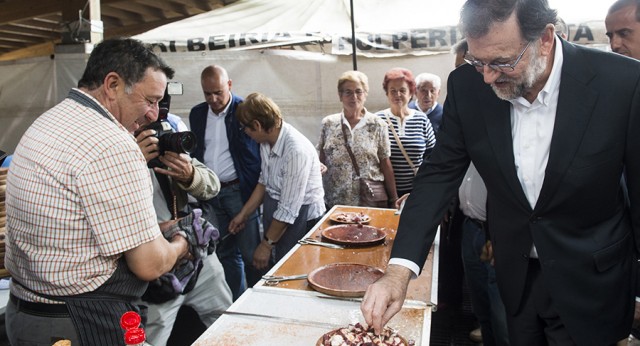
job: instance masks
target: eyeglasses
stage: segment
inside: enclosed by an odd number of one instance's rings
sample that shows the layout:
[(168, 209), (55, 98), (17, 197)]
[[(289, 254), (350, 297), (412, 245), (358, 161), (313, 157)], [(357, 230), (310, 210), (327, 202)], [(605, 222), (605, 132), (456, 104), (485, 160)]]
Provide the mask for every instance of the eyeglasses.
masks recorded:
[(146, 97), (144, 97), (144, 98), (146, 102), (149, 107), (153, 108), (157, 106), (159, 106), (159, 102), (160, 100), (153, 101)]
[(522, 58), (524, 54), (532, 42), (530, 41), (524, 48), (512, 64), (500, 63), (485, 63), (474, 58), (470, 58), (465, 54), (464, 61), (473, 66), (478, 70), (483, 70), (486, 65), (491, 69), (495, 71), (504, 72), (513, 72), (516, 66)]
[(403, 88), (399, 89), (389, 89), (389, 94), (394, 95), (396, 94), (401, 95), (406, 95), (410, 92), (408, 91), (410, 90)]
[(367, 92), (361, 89), (351, 90), (347, 89), (345, 90), (340, 91), (340, 94), (344, 96), (349, 97), (356, 95), (358, 98)]

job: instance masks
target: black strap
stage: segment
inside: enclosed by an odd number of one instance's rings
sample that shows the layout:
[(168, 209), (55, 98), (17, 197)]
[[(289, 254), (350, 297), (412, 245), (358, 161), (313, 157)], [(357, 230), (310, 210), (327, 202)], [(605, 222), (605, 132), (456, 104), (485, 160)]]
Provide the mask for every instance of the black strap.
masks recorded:
[(2, 164), (8, 155), (9, 154), (1, 150), (0, 151), (0, 165)]
[(342, 122), (342, 130), (346, 148), (352, 162), (355, 172), (358, 177), (360, 177), (360, 173), (358, 164), (357, 163), (354, 155), (349, 145), (346, 134), (346, 130), (345, 129), (346, 125)]
[(115, 122), (108, 114), (106, 110), (93, 99), (90, 98), (78, 90), (72, 89), (69, 93), (68, 98), (82, 105), (94, 110), (110, 121)]
[(174, 212), (176, 209), (174, 195), (171, 189), (171, 184), (167, 175), (162, 174), (154, 171), (155, 175), (164, 197), (168, 208), (174, 219), (178, 217)]

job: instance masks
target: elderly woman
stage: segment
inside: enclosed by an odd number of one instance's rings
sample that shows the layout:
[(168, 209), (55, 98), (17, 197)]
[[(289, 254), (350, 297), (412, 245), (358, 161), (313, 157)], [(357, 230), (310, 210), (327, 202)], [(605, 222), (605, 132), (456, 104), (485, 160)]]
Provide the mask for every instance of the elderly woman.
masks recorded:
[(409, 103), (416, 91), (416, 84), (410, 70), (403, 68), (393, 68), (386, 73), (383, 82), (383, 88), (387, 96), (390, 108), (378, 112), (377, 115), (389, 125), (388, 135), (391, 142), (391, 161), (395, 177), (397, 193), (399, 197), (411, 192), (414, 177), (425, 156), (430, 153), (435, 144), (435, 136), (430, 121), (424, 113), (408, 107)]
[[(338, 95), (343, 107), (342, 112), (326, 116), (322, 121), (322, 127), (318, 148), (320, 160), (327, 168), (326, 172), (323, 177), (325, 190), (325, 201), (328, 207), (339, 204), (357, 206), (371, 206), (386, 207), (394, 204), (397, 199), (394, 177), (390, 159), (390, 144), (387, 132), (387, 123), (368, 111), (364, 106), (369, 88), (367, 76), (361, 72), (355, 71), (347, 71), (339, 78), (337, 86)], [(379, 205), (367, 205), (359, 198), (361, 185), (357, 180), (361, 177), (373, 181), (383, 182), (387, 195), (387, 200), (382, 200)], [(348, 144), (358, 165), (359, 176), (354, 167), (351, 157), (347, 149)]]
[(248, 217), (263, 203), (263, 214), (264, 238), (254, 252), (253, 264), (258, 270), (269, 267), (272, 248), (275, 247), (275, 261), (280, 260), (313, 226), (325, 212), (324, 197), (319, 159), (313, 144), (295, 128), (283, 120), (280, 109), (270, 98), (258, 93), (252, 93), (238, 106), (236, 115), (245, 132), (260, 145), (261, 165), (261, 173), (257, 185), (249, 199), (229, 225), (229, 231), (234, 234), (240, 231)]

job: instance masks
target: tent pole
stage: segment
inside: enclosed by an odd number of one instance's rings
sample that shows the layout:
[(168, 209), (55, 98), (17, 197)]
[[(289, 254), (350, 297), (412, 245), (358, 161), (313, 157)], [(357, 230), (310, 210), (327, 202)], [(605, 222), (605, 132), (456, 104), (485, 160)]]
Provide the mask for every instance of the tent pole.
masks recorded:
[(355, 0), (350, 0), (351, 14), (351, 21), (352, 41), (352, 52), (353, 70), (357, 72), (357, 66), (356, 47), (355, 27), (354, 12), (354, 8), (353, 1)]

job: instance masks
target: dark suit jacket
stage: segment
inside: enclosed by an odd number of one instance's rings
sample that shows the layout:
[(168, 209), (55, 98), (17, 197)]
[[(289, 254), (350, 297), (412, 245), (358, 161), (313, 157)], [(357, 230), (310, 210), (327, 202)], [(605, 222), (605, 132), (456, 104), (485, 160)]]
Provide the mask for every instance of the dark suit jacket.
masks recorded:
[[(562, 46), (564, 56), (556, 117), (544, 182), (535, 208), (530, 207), (516, 173), (510, 118), (510, 103), (500, 100), (473, 67), (464, 64), (449, 75), (447, 99), (444, 106), (446, 125), (441, 128), (436, 145), (429, 161), (424, 162), (414, 182), (414, 188), (402, 214), (392, 256), (423, 263), (436, 233), (436, 228), (449, 202), (459, 187), (470, 160), (475, 164), (488, 189), (488, 217), (493, 244), (498, 284), (508, 315), (518, 312), (525, 288), (530, 249), (535, 242), (541, 265), (542, 278), (552, 298), (554, 307), (573, 338), (580, 345), (608, 345), (627, 336), (631, 326), (636, 288), (636, 256), (640, 232), (640, 63), (626, 57), (572, 45), (563, 41)], [(631, 210), (625, 205), (620, 182), (623, 169), (626, 166)]]
[[(240, 130), (240, 124), (235, 115), (237, 105), (244, 100), (236, 95), (232, 95), (231, 104), (225, 119), (226, 132), (229, 144), (229, 149), (234, 163), (234, 167), (238, 176), (242, 198), (245, 203), (255, 188), (256, 187), (261, 169), (261, 161), (259, 148), (259, 144), (252, 139), (242, 130)], [(197, 141), (197, 146), (192, 156), (204, 163), (204, 153), (206, 149), (204, 142), (208, 110), (209, 108), (208, 103), (204, 102), (193, 107), (189, 115), (191, 131), (195, 134)]]
[[(442, 105), (439, 102), (434, 109), (427, 116), (430, 120), (435, 136), (438, 132), (442, 123), (443, 109)], [(412, 100), (407, 107), (418, 110), (418, 106), (416, 104), (416, 100)]]

